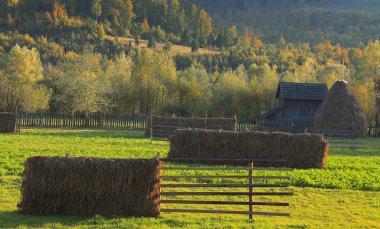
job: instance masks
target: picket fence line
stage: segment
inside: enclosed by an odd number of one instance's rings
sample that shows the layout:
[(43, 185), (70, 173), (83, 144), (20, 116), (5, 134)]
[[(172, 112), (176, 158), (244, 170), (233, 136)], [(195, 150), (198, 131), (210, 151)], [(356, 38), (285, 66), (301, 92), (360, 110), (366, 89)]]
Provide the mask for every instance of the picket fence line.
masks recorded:
[(90, 114), (86, 116), (81, 114), (77, 115), (60, 115), (49, 113), (18, 113), (19, 126), (24, 127), (85, 127), (108, 128), (121, 128), (133, 130), (145, 130), (145, 117), (138, 115), (111, 115), (95, 113)]

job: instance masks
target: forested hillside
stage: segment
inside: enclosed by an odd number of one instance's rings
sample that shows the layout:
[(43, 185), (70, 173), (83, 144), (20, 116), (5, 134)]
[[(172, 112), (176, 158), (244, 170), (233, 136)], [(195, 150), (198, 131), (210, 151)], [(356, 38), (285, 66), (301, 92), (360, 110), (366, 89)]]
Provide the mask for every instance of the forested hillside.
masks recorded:
[(336, 0), (332, 1), (324, 0), (241, 0), (237, 1), (223, 0), (189, 0), (207, 9), (216, 22), (226, 26), (237, 25), (241, 32), (246, 26), (259, 35), (265, 42), (275, 42), (283, 35), (288, 41), (295, 42), (306, 42), (315, 44), (325, 40), (330, 40), (335, 43), (339, 43), (345, 46), (359, 46), (362, 42), (365, 43), (370, 39), (377, 39), (379, 36), (378, 32), (380, 29), (380, 1), (374, 0)]
[[(275, 93), (279, 81), (302, 82), (322, 82), (331, 85), (336, 81), (343, 78), (349, 82), (355, 91), (369, 121), (380, 121), (380, 113), (376, 103), (379, 93), (376, 89), (380, 83), (380, 44), (376, 40), (380, 18), (375, 10), (380, 1), (360, 1), (344, 1), (301, 1), (297, 0), (279, 1), (240, 0), (236, 1), (214, 0), (54, 0), (0, 0), (0, 110), (33, 112), (42, 110), (62, 114), (101, 112), (107, 113), (148, 115), (152, 113), (165, 115), (202, 116), (206, 115), (230, 117), (236, 115), (257, 119), (263, 112), (276, 104)], [(170, 52), (179, 48), (175, 44), (186, 45), (187, 53)]]
[(119, 47), (103, 42), (105, 34), (109, 35), (135, 38), (137, 43), (140, 38), (149, 40), (152, 47), (156, 41), (188, 45), (196, 50), (200, 47), (215, 45), (216, 39), (213, 28), (213, 23), (206, 11), (184, 1), (151, 0), (147, 1), (123, 0), (57, 0), (53, 1), (39, 0), (18, 0), (12, 1), (0, 0), (0, 31), (11, 40), (15, 39), (16, 33), (25, 34), (40, 39), (36, 42), (42, 44), (39, 40), (45, 40), (57, 43), (66, 51), (70, 50), (76, 52), (82, 51), (84, 44), (94, 45), (100, 52), (110, 55)]

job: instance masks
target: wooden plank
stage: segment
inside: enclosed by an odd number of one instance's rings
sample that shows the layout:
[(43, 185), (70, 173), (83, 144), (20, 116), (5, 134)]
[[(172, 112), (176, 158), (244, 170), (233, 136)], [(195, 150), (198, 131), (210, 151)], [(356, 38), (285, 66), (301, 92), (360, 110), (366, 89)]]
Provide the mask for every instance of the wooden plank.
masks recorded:
[(252, 214), (253, 215), (274, 216), (283, 216), (288, 217), (291, 215), (288, 213), (284, 213), (264, 212), (259, 212), (241, 211), (237, 211), (217, 210), (202, 210), (184, 209), (162, 209), (159, 211), (167, 213), (203, 213), (222, 214), (233, 214), (248, 215)]
[(340, 145), (338, 146), (332, 146), (330, 147), (331, 149), (336, 148), (343, 148), (350, 149), (354, 149), (357, 147), (348, 146), (344, 146)]
[(289, 187), (289, 184), (287, 183), (281, 183), (277, 184), (161, 184), (161, 187), (172, 188), (188, 188), (207, 187), (231, 187), (236, 188), (245, 187), (249, 188), (256, 187)]
[[(203, 196), (201, 195), (210, 196), (225, 196), (229, 195), (230, 196), (234, 195), (238, 196), (241, 195), (245, 195), (247, 196), (251, 194), (248, 192), (161, 192), (161, 194), (159, 195), (166, 196)], [(293, 194), (293, 192), (252, 192), (252, 195), (257, 196), (292, 196)]]
[(178, 126), (172, 126), (158, 125), (152, 125), (153, 129), (155, 127), (165, 128), (172, 129), (178, 129), (182, 127)]
[(176, 132), (170, 131), (157, 130), (153, 130), (153, 135), (174, 135), (175, 133)]
[(287, 160), (283, 160), (265, 159), (216, 159), (194, 158), (160, 158), (161, 161), (168, 162), (195, 162), (193, 163), (200, 162), (231, 162), (240, 163), (259, 162), (266, 162), (283, 163), (287, 163)]
[(158, 137), (170, 137), (170, 134), (157, 134), (153, 133), (153, 136)]
[(212, 175), (206, 176), (187, 175), (183, 175), (185, 176), (161, 176), (161, 179), (251, 179), (249, 178), (256, 179), (284, 179), (289, 180), (292, 178), (289, 176), (251, 176), (253, 177), (247, 176), (221, 176), (223, 175), (217, 176), (219, 175), (211, 176)]
[(150, 140), (159, 141), (170, 141), (168, 139), (160, 138), (153, 138)]
[(182, 200), (161, 200), (160, 203), (163, 204), (194, 204), (209, 205), (207, 204), (216, 205), (244, 205), (249, 206), (247, 205), (264, 206), (289, 206), (289, 203), (275, 202), (248, 202), (228, 201), (202, 201)]
[(256, 167), (252, 168), (248, 167), (228, 167), (224, 168), (218, 167), (164, 167), (160, 169), (163, 170), (212, 170), (210, 171), (217, 170), (221, 171), (226, 170), (242, 171), (240, 170), (248, 171), (252, 170), (263, 171), (291, 171), (294, 169), (288, 168), (281, 168), (263, 167)]

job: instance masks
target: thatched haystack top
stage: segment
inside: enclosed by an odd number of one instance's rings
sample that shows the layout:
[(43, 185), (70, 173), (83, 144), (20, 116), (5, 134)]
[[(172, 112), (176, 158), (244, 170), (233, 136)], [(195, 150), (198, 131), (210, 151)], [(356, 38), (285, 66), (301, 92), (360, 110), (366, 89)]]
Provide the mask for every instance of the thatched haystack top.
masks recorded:
[(361, 137), (366, 136), (367, 122), (364, 114), (362, 109), (359, 104), (354, 94), (350, 88), (348, 82), (343, 80), (338, 80), (332, 87), (327, 94), (323, 102), (319, 108), (315, 116), (314, 121), (315, 126), (319, 129), (326, 131), (351, 131), (353, 137)]

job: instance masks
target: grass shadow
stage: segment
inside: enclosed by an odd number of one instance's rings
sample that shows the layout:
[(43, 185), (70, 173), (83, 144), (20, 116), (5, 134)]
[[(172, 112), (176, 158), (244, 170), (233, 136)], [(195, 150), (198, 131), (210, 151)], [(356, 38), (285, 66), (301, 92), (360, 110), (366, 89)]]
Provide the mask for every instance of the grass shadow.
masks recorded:
[(17, 211), (6, 211), (4, 212), (0, 212), (0, 228), (9, 228), (26, 227), (43, 228), (49, 225), (50, 227), (59, 225), (64, 226), (74, 226), (80, 224), (87, 224), (93, 220), (90, 220), (95, 218), (93, 217), (88, 217), (66, 216), (46, 216), (30, 215), (26, 215), (22, 214)]

